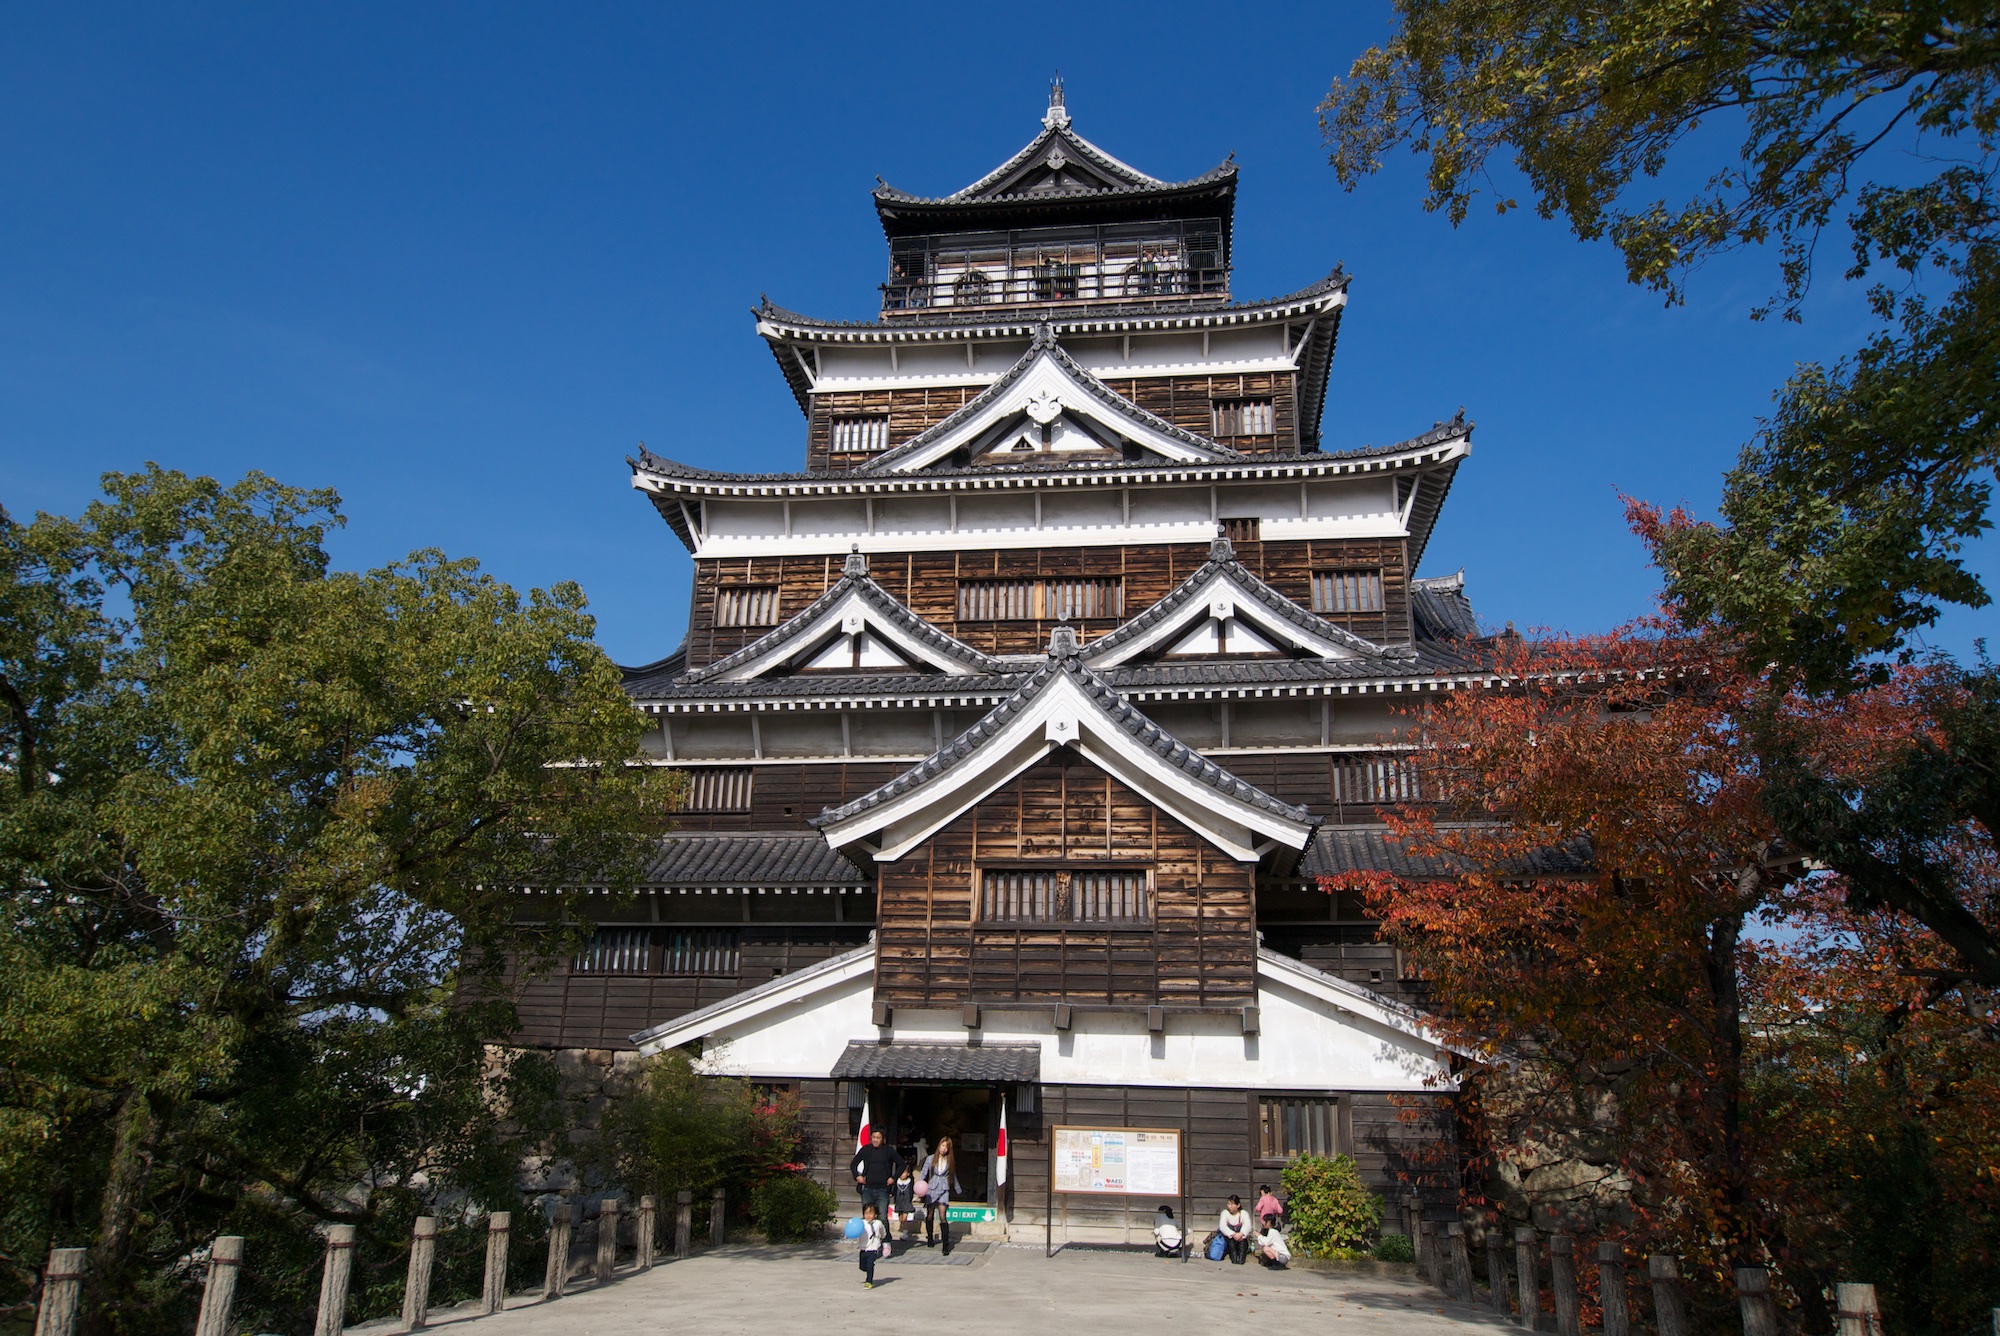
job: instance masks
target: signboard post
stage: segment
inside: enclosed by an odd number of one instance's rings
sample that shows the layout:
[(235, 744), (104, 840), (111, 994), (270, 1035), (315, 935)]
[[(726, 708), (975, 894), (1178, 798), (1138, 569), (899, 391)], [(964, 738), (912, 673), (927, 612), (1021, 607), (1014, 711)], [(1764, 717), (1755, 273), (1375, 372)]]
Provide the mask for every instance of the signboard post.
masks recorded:
[(1051, 1128), (1049, 1193), (1046, 1209), (1045, 1255), (1053, 1256), (1053, 1204), (1056, 1194), (1130, 1196), (1174, 1199), (1180, 1204), (1184, 1236), (1186, 1231), (1183, 1162), (1183, 1133), (1176, 1129), (1055, 1126)]

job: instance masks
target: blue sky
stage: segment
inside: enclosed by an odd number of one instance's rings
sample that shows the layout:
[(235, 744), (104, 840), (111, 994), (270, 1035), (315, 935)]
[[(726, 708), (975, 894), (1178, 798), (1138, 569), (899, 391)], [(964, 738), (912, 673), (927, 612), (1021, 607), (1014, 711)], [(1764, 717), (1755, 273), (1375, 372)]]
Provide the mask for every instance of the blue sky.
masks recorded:
[[(351, 524), (334, 542), (343, 565), (376, 565), (421, 546), (473, 557), (520, 587), (577, 579), (591, 596), (606, 650), (628, 664), (660, 656), (680, 639), (691, 573), (684, 551), (630, 486), (623, 458), (639, 440), (666, 455), (742, 470), (800, 467), (804, 424), (750, 318), (759, 293), (814, 315), (870, 317), (886, 258), (867, 195), (877, 174), (906, 189), (941, 194), (976, 178), (1032, 136), (1057, 67), (1079, 132), (1147, 172), (1179, 179), (1235, 153), (1242, 167), (1234, 288), (1240, 298), (1294, 291), (1341, 262), (1355, 277), (1325, 415), (1328, 448), (1405, 438), (1464, 406), (1479, 428), (1423, 567), (1431, 575), (1463, 568), (1483, 618), (1530, 627), (1601, 630), (1648, 609), (1656, 581), (1622, 522), (1618, 492), (1709, 510), (1723, 472), (1794, 364), (1852, 349), (1869, 326), (1864, 308), (1828, 267), (1802, 327), (1747, 319), (1775, 278), (1770, 255), (1736, 257), (1702, 271), (1679, 309), (1625, 284), (1617, 254), (1526, 214), (1475, 213), (1459, 230), (1422, 211), (1415, 162), (1400, 159), (1352, 195), (1341, 192), (1324, 160), (1314, 110), (1330, 79), (1389, 28), (1386, 5), (1222, 8), (1157, 2), (1142, 5), (892, 6), (26, 6), (0, 11), (0, 496), (13, 515), (80, 509), (103, 471), (159, 463), (233, 479), (249, 469), (341, 492)], [(1993, 612), (1951, 614), (1933, 640), (1961, 653), (1995, 621)]]

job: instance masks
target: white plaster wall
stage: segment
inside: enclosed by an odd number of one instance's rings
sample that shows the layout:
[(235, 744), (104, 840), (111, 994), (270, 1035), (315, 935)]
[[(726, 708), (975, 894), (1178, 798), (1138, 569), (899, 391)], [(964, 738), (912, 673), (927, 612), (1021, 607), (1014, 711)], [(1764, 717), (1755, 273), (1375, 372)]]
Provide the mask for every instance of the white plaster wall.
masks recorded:
[[(1147, 1033), (1143, 1013), (1076, 1012), (1072, 1031), (1054, 1031), (1052, 1006), (1017, 1012), (986, 1008), (979, 1034), (988, 1043), (1039, 1043), (1042, 1082), (1053, 1084), (1414, 1092), (1440, 1089), (1433, 1082), (1444, 1075), (1434, 1045), (1344, 1010), (1268, 976), (1259, 987), (1260, 1034), (1245, 1037), (1235, 1016), (1170, 1016), (1163, 1036)], [(880, 1031), (871, 1022), (872, 976), (833, 985), (817, 995), (717, 1030), (703, 1063), (713, 1073), (792, 1079), (825, 1078), (849, 1041), (873, 1042), (884, 1035), (902, 1041), (964, 1044), (967, 1035), (956, 1010), (928, 1012), (897, 1008), (892, 1026)]]

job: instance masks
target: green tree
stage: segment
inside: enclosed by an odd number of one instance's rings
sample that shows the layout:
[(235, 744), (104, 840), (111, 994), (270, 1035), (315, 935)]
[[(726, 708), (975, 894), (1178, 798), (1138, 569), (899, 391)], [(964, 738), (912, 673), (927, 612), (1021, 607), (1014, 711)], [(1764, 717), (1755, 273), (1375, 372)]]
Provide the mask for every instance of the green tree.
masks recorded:
[(801, 1168), (805, 1135), (796, 1094), (765, 1093), (739, 1078), (701, 1076), (686, 1053), (671, 1051), (649, 1060), (632, 1090), (607, 1109), (603, 1131), (594, 1150), (596, 1172), (634, 1194), (657, 1193), (666, 1201), (683, 1189), (702, 1197), (718, 1186), (728, 1187), (730, 1200), (743, 1201), (751, 1188), (771, 1177)]
[(520, 597), (470, 564), (427, 551), (366, 574), (333, 571), (323, 541), (340, 520), (336, 498), (252, 475), (232, 486), (154, 468), (104, 478), (105, 497), (76, 518), (0, 519), (0, 888), (11, 928), (0, 942), (0, 1278), (6, 1302), (28, 1303), (49, 1246), (90, 1247), (89, 1321), (95, 1330), (142, 1332), (186, 1324), (189, 1251), (231, 1229), (298, 1252), (322, 1221), (357, 1223), (365, 1255), (391, 1247), (421, 1200), (467, 1212), (514, 1203), (514, 1155), (547, 1130), (548, 1073), (488, 1049), (512, 1024), (496, 983), (503, 953), (518, 942), (510, 887), (628, 883), (669, 807), (668, 781), (633, 760), (641, 731), (573, 584)]
[[(1787, 0), (1773, 4), (1566, 0), (1398, 0), (1398, 30), (1336, 81), (1320, 111), (1334, 169), (1351, 189), (1397, 144), (1427, 157), (1427, 206), (1460, 223), (1503, 163), (1518, 168), (1542, 217), (1564, 217), (1580, 240), (1607, 238), (1622, 251), (1631, 280), (1680, 299), (1689, 275), (1707, 257), (1745, 245), (1775, 244), (1780, 268), (1775, 305), (1797, 319), (1826, 229), (1846, 227), (1852, 279), (1868, 278), (1879, 329), (1836, 367), (1802, 366), (1725, 482), (1718, 525), (1635, 505), (1631, 516), (1665, 575), (1668, 603), (1689, 628), (1712, 625), (1733, 640), (1747, 672), (1771, 672), (1773, 703), (1796, 686), (1827, 697), (1886, 681), (1887, 661), (1917, 654), (1914, 638), (1949, 604), (1983, 608), (1991, 597), (1964, 560), (1965, 545), (1986, 532), (2000, 437), (2000, 209), (1995, 199), (1996, 131), (2000, 129), (2000, 10), (1967, 1)], [(1781, 834), (1844, 874), (1858, 912), (1884, 905), (1918, 918), (1952, 945), (1966, 977), (2000, 985), (2000, 947), (1983, 894), (1955, 879), (1938, 851), (1971, 830), (1991, 846), (2000, 738), (2000, 683), (1982, 660), (1931, 701), (1938, 726), (1865, 782), (1841, 776), (1785, 731), (1752, 717)], [(1671, 203), (1649, 184), (1660, 177), (1699, 181)]]

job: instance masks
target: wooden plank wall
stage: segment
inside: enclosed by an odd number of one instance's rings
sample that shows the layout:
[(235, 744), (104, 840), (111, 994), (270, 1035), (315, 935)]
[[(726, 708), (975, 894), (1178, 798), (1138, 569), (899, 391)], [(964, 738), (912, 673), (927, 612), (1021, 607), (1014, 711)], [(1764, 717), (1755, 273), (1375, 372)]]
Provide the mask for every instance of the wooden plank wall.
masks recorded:
[(679, 1016), (863, 944), (870, 930), (867, 924), (794, 927), (731, 924), (742, 932), (738, 975), (701, 977), (642, 975), (571, 974), (563, 961), (546, 973), (523, 977), (511, 962), (505, 981), (514, 998), (520, 1026), (512, 1042), (523, 1047), (633, 1050), (630, 1034)]
[[(745, 763), (754, 771), (751, 811), (735, 813), (677, 813), (678, 828), (694, 831), (767, 831), (809, 829), (808, 821), (829, 806), (838, 806), (873, 790), (909, 768), (904, 762), (835, 761), (773, 764)], [(1336, 824), (1379, 824), (1379, 806), (1373, 803), (1334, 802), (1334, 764), (1350, 758), (1326, 752), (1301, 751), (1227, 755), (1220, 761), (1234, 775), (1289, 803), (1305, 806)], [(858, 715), (854, 727), (864, 727), (867, 715)]]
[[(1103, 771), (1066, 752), (1046, 758), (975, 805), (911, 854), (880, 869), (876, 998), (893, 1004), (931, 1006), (1029, 1001), (1204, 1007), (1246, 1006), (1255, 999), (1254, 869), (1227, 858)], [(1026, 859), (1149, 864), (1154, 868), (1155, 923), (1142, 930), (984, 926), (976, 923), (975, 884), (982, 864)]]
[[(925, 620), (988, 653), (1033, 653), (1045, 650), (1054, 621), (958, 622), (957, 584), (960, 579), (1026, 579), (1040, 577), (1122, 577), (1125, 619), (1136, 616), (1171, 591), (1208, 558), (1206, 543), (1119, 547), (1067, 547), (872, 554), (869, 574)], [(1329, 618), (1360, 636), (1379, 643), (1408, 643), (1410, 632), (1406, 544), (1401, 540), (1250, 541), (1237, 546), (1237, 559), (1288, 598), (1310, 609), (1312, 571), (1328, 569), (1381, 569), (1384, 589), (1383, 611)], [(779, 622), (796, 615), (840, 579), (844, 557), (828, 556), (697, 560), (688, 641), (690, 667), (698, 667), (729, 654), (772, 630), (768, 627), (715, 627), (716, 588), (724, 584), (777, 585)], [(1086, 639), (1116, 629), (1117, 618), (1077, 622)]]
[(808, 829), (808, 821), (829, 806), (837, 806), (874, 790), (909, 768), (907, 762), (831, 762), (752, 765), (751, 809), (744, 813), (676, 813), (677, 828), (692, 831), (774, 831)]
[(1242, 436), (1224, 439), (1220, 443), (1248, 454), (1289, 454), (1298, 453), (1297, 373), (1291, 372), (1224, 375), (1107, 379), (1107, 386), (1144, 409), (1204, 438), (1214, 439), (1214, 404), (1221, 401), (1266, 398), (1273, 400), (1273, 434), (1266, 436)]
[[(1150, 412), (1205, 438), (1213, 438), (1215, 402), (1269, 397), (1273, 402), (1273, 434), (1239, 437), (1222, 442), (1251, 455), (1298, 452), (1297, 372), (1245, 374), (1115, 378), (1104, 381), (1109, 388)], [(831, 454), (831, 425), (834, 417), (887, 415), (889, 448), (897, 447), (951, 415), (985, 389), (981, 385), (850, 392), (825, 392), (813, 395), (808, 416), (808, 470), (846, 470), (865, 462), (869, 455)]]

